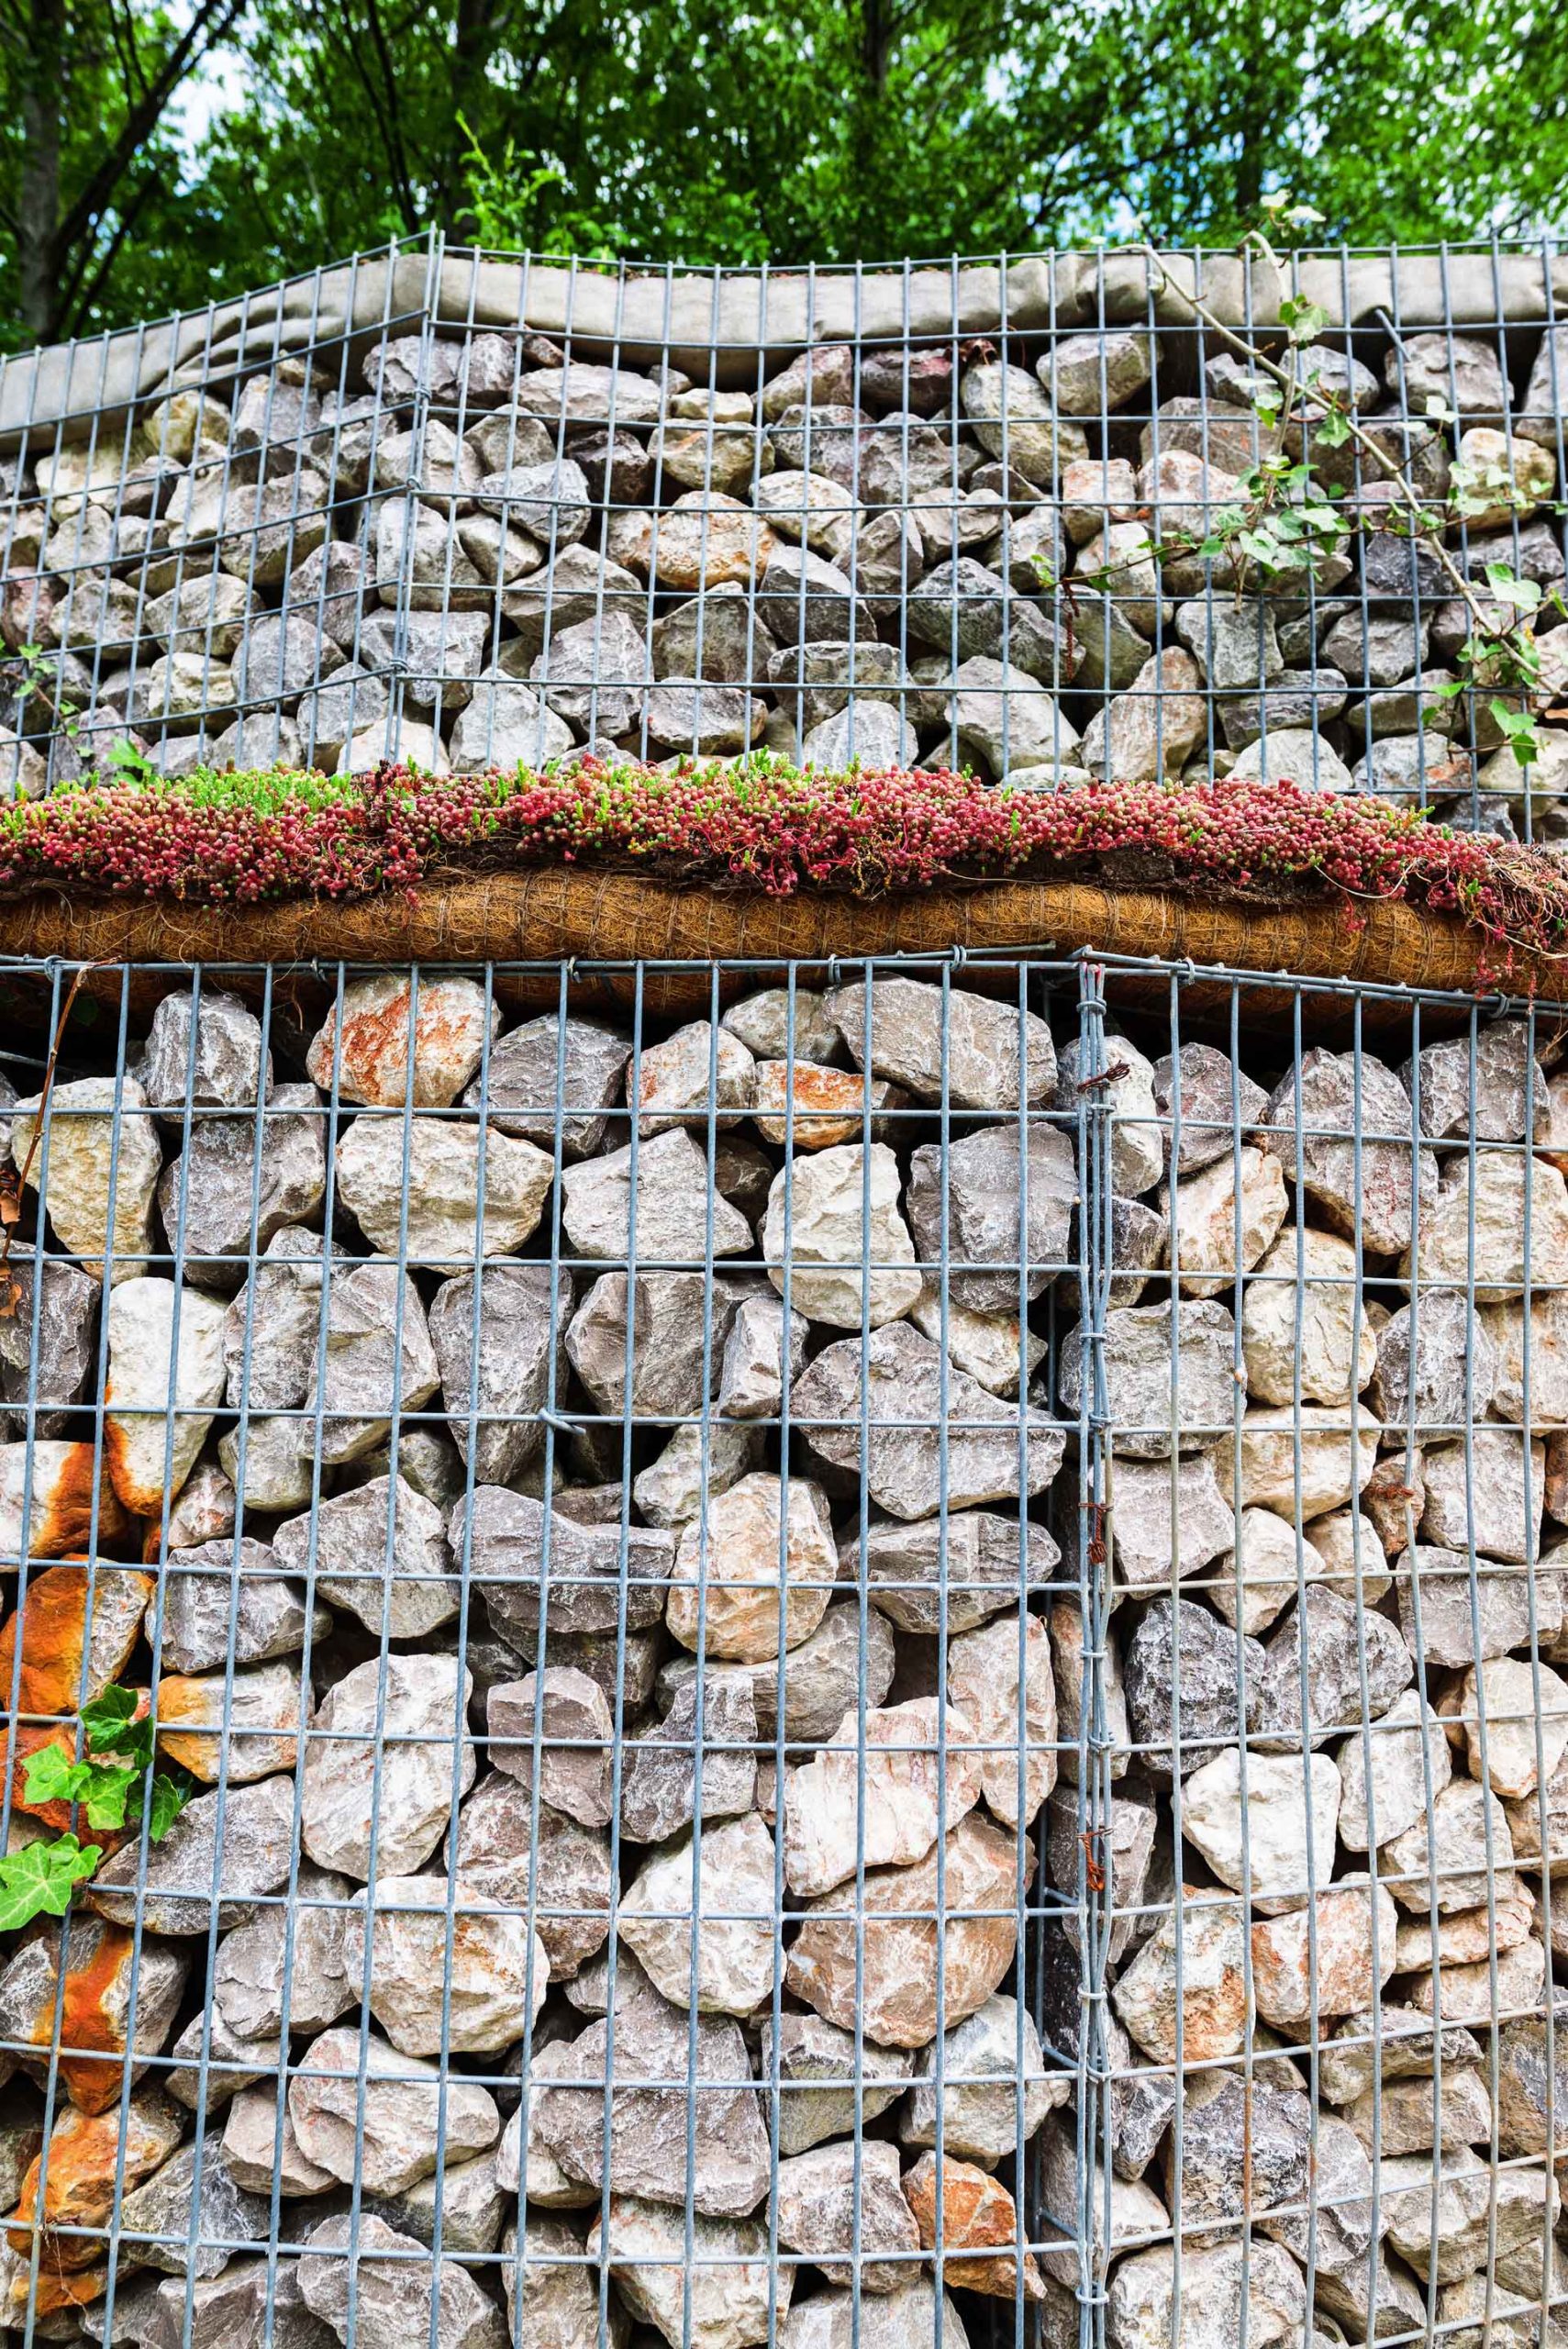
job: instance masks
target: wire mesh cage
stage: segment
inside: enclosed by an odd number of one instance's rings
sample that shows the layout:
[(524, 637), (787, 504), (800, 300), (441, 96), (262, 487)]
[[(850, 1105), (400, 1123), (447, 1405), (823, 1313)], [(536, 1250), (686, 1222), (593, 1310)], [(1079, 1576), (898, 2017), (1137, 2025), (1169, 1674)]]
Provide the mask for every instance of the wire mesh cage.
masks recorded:
[[(1144, 2349), (1346, 2341), (1560, 2342), (1559, 1838), (1568, 1772), (1567, 1065), (1558, 1028), (1523, 1006), (1076, 958), (702, 967), (707, 1017), (670, 1016), (658, 967), (6, 969), (8, 1185), (0, 1322), (7, 1929), (0, 1944), (5, 2325), (35, 2340), (470, 2344)], [(16, 1902), (40, 1879), (60, 1895), (20, 1925)]]
[[(962, 763), (1021, 785), (1227, 773), (1380, 792), (1508, 833), (1557, 837), (1568, 639), (1550, 604), (1561, 584), (1565, 268), (1551, 243), (1427, 252), (1260, 255), (1110, 253), (866, 269), (681, 273), (450, 251), (439, 240), (354, 262), (153, 328), (11, 360), (0, 373), (1, 636), (9, 653), (5, 782), (31, 794), (131, 752), (167, 775), (223, 765), (372, 767), (384, 754), (468, 772), (600, 751), (661, 761), (773, 749), (822, 766)], [(1481, 647), (1497, 567), (1544, 597), (1534, 679), (1499, 681)], [(1289, 342), (1281, 305), (1293, 293), (1323, 319), (1314, 343)], [(1507, 721), (1530, 705), (1545, 718), (1537, 756), (1521, 759)], [(1294, 385), (1282, 412), (1257, 355), (1287, 362)], [(1304, 558), (1281, 566), (1258, 553), (1263, 529)], [(1261, 504), (1248, 482), (1279, 460)]]

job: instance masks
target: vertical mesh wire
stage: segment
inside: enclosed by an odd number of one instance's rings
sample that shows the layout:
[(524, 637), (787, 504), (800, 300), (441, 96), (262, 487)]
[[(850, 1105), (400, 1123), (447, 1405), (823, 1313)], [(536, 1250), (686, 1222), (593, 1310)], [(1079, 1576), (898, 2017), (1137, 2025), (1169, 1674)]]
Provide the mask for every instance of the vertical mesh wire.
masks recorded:
[[(1102, 961), (950, 957), (869, 964), (352, 970), (6, 970), (5, 1116), (17, 1182), (0, 1319), (7, 1852), (44, 1851), (70, 1826), (103, 1853), (61, 1923), (45, 1915), (0, 1946), (5, 2324), (28, 2339), (332, 2343), (1109, 2344), (1560, 2338), (1557, 1850), (1568, 1753), (1563, 1347), (1568, 1075), (1556, 1027), (1521, 1006)], [(184, 1810), (110, 1831), (30, 1795), (28, 1756), (52, 1739), (79, 1753), (83, 1706), (116, 1687), (148, 1703)]]

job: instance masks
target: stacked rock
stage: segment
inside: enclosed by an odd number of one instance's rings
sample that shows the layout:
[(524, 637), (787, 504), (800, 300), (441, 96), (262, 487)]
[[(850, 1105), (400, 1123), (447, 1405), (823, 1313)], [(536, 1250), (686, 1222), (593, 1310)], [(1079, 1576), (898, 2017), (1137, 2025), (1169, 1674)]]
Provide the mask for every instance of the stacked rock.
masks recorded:
[[(1294, 351), (1298, 390), (1284, 410), (1269, 378), (1180, 328), (910, 344), (819, 344), (795, 355), (717, 353), (708, 384), (527, 333), (395, 333), (368, 348), (330, 346), (167, 397), (86, 442), (25, 449), (5, 471), (0, 635), (13, 654), (1, 783), (31, 795), (130, 747), (171, 776), (200, 764), (368, 769), (386, 755), (466, 773), (598, 751), (662, 762), (774, 750), (823, 767), (963, 763), (1022, 785), (1220, 774), (1374, 790), (1470, 812), (1468, 820), (1554, 834), (1568, 770), (1568, 731), (1550, 722), (1568, 684), (1568, 627), (1542, 627), (1535, 701), (1549, 720), (1527, 771), (1498, 713), (1494, 656), (1465, 665), (1477, 618), (1462, 583), (1489, 597), (1492, 565), (1551, 593), (1564, 576), (1553, 522), (1568, 328), (1502, 338), (1357, 330), (1355, 355), (1323, 343)], [(1255, 468), (1278, 459), (1294, 468), (1265, 502), (1309, 517), (1310, 563), (1270, 568), (1242, 545)], [(1402, 469), (1435, 529), (1413, 539), (1395, 507), (1385, 462)]]
[[(999, 996), (901, 974), (742, 992), (716, 1024), (509, 1009), (467, 976), (400, 973), (345, 981), (313, 1035), (206, 982), (166, 994), (133, 1051), (3, 1108), (21, 1197), (0, 1321), (0, 1564), (18, 1579), (3, 1634), (10, 1855), (92, 1837), (92, 1874), (0, 1953), (2, 2322), (39, 2336), (168, 2348), (228, 2325), (311, 2349), (362, 2341), (574, 2349), (642, 2329), (680, 2349), (1080, 2341), (1083, 2294), (1102, 2297), (1110, 2349), (1379, 2338), (1562, 2340), (1556, 2269), (1568, 2003), (1556, 2000), (1568, 1785), (1567, 1071), (1522, 1019), (1396, 1056), (1103, 1034), (1013, 969)], [(110, 1688), (150, 1709), (179, 1815), (103, 1831), (29, 1787), (31, 1760)]]

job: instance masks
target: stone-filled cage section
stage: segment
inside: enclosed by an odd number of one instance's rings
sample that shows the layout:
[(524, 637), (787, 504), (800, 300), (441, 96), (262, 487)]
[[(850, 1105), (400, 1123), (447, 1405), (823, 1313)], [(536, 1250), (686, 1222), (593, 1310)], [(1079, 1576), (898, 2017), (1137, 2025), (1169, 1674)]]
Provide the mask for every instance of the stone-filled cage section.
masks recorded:
[[(766, 748), (829, 767), (963, 763), (1023, 785), (1229, 774), (1381, 792), (1507, 832), (1554, 838), (1568, 766), (1568, 632), (1560, 624), (1568, 265), (1551, 244), (1403, 253), (1088, 253), (894, 268), (673, 273), (460, 252), (437, 240), (363, 257), (198, 313), (4, 362), (0, 392), (0, 784), (33, 796), (108, 763), (178, 776), (201, 764), (367, 769), (387, 755), (467, 773), (599, 751), (658, 761)], [(1530, 692), (1478, 648), (1499, 567), (1544, 598)], [(1280, 568), (1222, 521), (1239, 512), (1312, 559)], [(1529, 698), (1543, 718), (1530, 759), (1505, 723)], [(1296, 377), (1284, 408), (1257, 353)], [(1264, 507), (1249, 482), (1279, 462)]]
[(0, 1359), (6, 1890), (88, 1844), (65, 1905), (0, 1931), (0, 2323), (28, 2340), (461, 2349), (1236, 2349), (1242, 2343), (1562, 2342), (1568, 1951), (1568, 1064), (1559, 1023), (1526, 1006), (1075, 957), (792, 966), (494, 964), (474, 969), (5, 968)]

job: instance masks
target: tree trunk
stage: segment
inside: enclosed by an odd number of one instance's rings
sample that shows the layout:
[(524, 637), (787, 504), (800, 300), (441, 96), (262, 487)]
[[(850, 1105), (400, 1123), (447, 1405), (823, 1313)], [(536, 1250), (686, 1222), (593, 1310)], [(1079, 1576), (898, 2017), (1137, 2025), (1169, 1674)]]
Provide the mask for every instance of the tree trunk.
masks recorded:
[(59, 214), (65, 36), (65, 0), (32, 0), (27, 28), (28, 54), (22, 75), (21, 109), (23, 145), (17, 210), (19, 306), (23, 320), (41, 343), (58, 334), (59, 281), (57, 239)]

